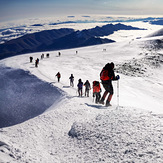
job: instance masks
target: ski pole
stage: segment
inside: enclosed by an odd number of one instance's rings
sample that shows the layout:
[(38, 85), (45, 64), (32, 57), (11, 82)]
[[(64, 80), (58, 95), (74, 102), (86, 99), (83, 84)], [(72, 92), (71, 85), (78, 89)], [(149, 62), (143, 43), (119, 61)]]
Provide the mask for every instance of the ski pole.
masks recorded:
[(78, 90), (76, 90), (76, 96), (78, 96)]
[(119, 80), (117, 80), (117, 110), (119, 107)]

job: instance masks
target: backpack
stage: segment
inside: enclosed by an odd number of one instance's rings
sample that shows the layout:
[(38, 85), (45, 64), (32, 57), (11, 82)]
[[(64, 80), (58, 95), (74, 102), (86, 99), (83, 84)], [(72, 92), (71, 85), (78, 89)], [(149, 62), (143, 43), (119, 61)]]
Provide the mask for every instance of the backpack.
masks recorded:
[(79, 89), (82, 89), (83, 85), (82, 81), (81, 83), (80, 81), (77, 86), (78, 86)]
[(58, 73), (57, 76), (59, 79), (61, 77), (60, 73)]
[(93, 93), (96, 92), (100, 92), (101, 86), (100, 88), (100, 83), (97, 81), (93, 81)]
[(105, 81), (106, 80), (110, 80), (110, 77), (108, 76), (109, 74), (109, 72), (110, 71), (106, 70), (103, 69), (100, 74), (100, 79)]
[(112, 80), (113, 79), (112, 68), (112, 64), (108, 63), (109, 64), (106, 64), (104, 68), (102, 70), (100, 74), (100, 79), (105, 81), (108, 80)]
[(88, 80), (84, 83), (84, 85), (88, 91), (90, 88), (90, 84)]

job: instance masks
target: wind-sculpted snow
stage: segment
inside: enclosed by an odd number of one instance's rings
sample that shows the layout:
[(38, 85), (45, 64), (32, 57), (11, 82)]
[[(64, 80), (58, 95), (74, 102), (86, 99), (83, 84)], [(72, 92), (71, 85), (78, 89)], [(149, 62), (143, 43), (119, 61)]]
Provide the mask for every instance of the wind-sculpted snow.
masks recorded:
[(29, 74), (29, 72), (24, 71), (20, 69), (13, 69), (5, 67), (0, 67), (0, 100), (0, 127), (5, 127), (17, 124), (25, 121), (36, 116), (37, 116), (42, 113), (47, 109), (54, 103), (61, 98), (62, 95), (60, 91), (55, 87), (53, 87), (49, 84), (40, 80), (36, 77), (32, 75)]
[(91, 163), (92, 162), (161, 162), (163, 159), (163, 143), (162, 145), (163, 127), (160, 121), (155, 117), (154, 117), (149, 113), (144, 113), (140, 111), (132, 111), (126, 110), (123, 108), (119, 110), (108, 110), (108, 113), (105, 115), (99, 115), (91, 122), (85, 123), (75, 122), (72, 126), (69, 132), (69, 136), (73, 139), (73, 144), (79, 148), (84, 159), (83, 162)]
[(163, 36), (163, 28), (159, 30), (154, 32), (151, 34), (146, 37), (154, 37), (159, 36)]

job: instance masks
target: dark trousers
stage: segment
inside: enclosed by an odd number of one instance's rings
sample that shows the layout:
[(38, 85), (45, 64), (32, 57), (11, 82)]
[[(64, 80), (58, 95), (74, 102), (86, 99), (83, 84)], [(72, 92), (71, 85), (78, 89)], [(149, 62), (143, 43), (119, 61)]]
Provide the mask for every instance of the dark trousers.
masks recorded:
[(70, 80), (70, 86), (74, 87), (74, 85), (73, 81)]
[(82, 95), (82, 89), (78, 89), (79, 96), (81, 97)]
[(58, 77), (58, 82), (60, 82), (60, 77)]
[(95, 103), (99, 103), (101, 96), (100, 92), (94, 92), (93, 95), (94, 98), (95, 96)]
[(112, 98), (114, 92), (113, 91), (112, 81), (110, 80), (106, 80), (108, 81), (102, 81), (102, 84), (105, 90), (105, 91), (103, 95), (101, 100), (104, 101), (108, 93), (109, 93), (109, 95), (107, 99), (107, 101), (109, 101), (110, 102)]
[(85, 96), (89, 97), (89, 89), (85, 89)]

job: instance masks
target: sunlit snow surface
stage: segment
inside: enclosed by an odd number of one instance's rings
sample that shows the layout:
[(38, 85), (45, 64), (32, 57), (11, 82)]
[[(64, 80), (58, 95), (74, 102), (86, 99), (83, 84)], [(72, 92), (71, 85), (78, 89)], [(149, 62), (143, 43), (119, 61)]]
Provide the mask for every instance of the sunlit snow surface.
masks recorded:
[[(127, 163), (131, 162), (136, 163), (162, 163), (163, 157), (163, 102), (163, 64), (163, 49), (155, 49), (151, 40), (158, 39), (162, 39), (162, 37), (142, 38), (136, 39), (138, 36), (145, 36), (158, 30), (161, 26), (157, 27), (153, 25), (142, 23), (136, 25), (145, 28), (148, 26), (147, 30), (141, 35), (135, 31), (129, 33), (122, 31), (113, 34), (112, 37), (118, 42), (110, 44), (106, 44), (75, 49), (61, 50), (61, 57), (58, 56), (58, 51), (46, 52), (50, 53), (50, 57), (40, 60), (39, 67), (35, 68), (33, 63), (28, 62), (31, 55), (35, 59), (40, 58), (42, 53), (35, 53), (17, 56), (5, 59), (0, 61), (1, 65), (15, 69), (23, 69), (24, 71), (36, 76), (41, 80), (45, 81), (63, 91), (64, 95), (59, 99), (60, 103), (57, 100), (46, 112), (17, 125), (0, 128), (0, 161), (5, 163), (9, 162), (20, 163), (32, 162), (37, 163), (49, 163), (53, 162), (58, 163), (72, 163), (76, 162), (83, 163)], [(92, 89), (90, 92), (90, 97), (85, 97), (79, 98), (77, 92), (77, 82), (80, 77), (84, 83), (88, 79), (91, 83), (95, 80), (100, 80), (99, 75), (101, 70), (105, 64), (114, 61), (116, 74), (120, 74), (119, 89), (119, 106), (117, 109), (117, 81), (113, 82), (114, 94), (111, 102), (112, 106), (108, 108), (95, 104), (92, 97)], [(74, 88), (69, 86), (69, 78), (72, 72), (75, 78)], [(55, 75), (59, 70), (61, 74), (61, 81), (58, 83)], [(102, 86), (102, 93), (105, 91)], [(76, 24), (78, 27), (82, 24)]]

